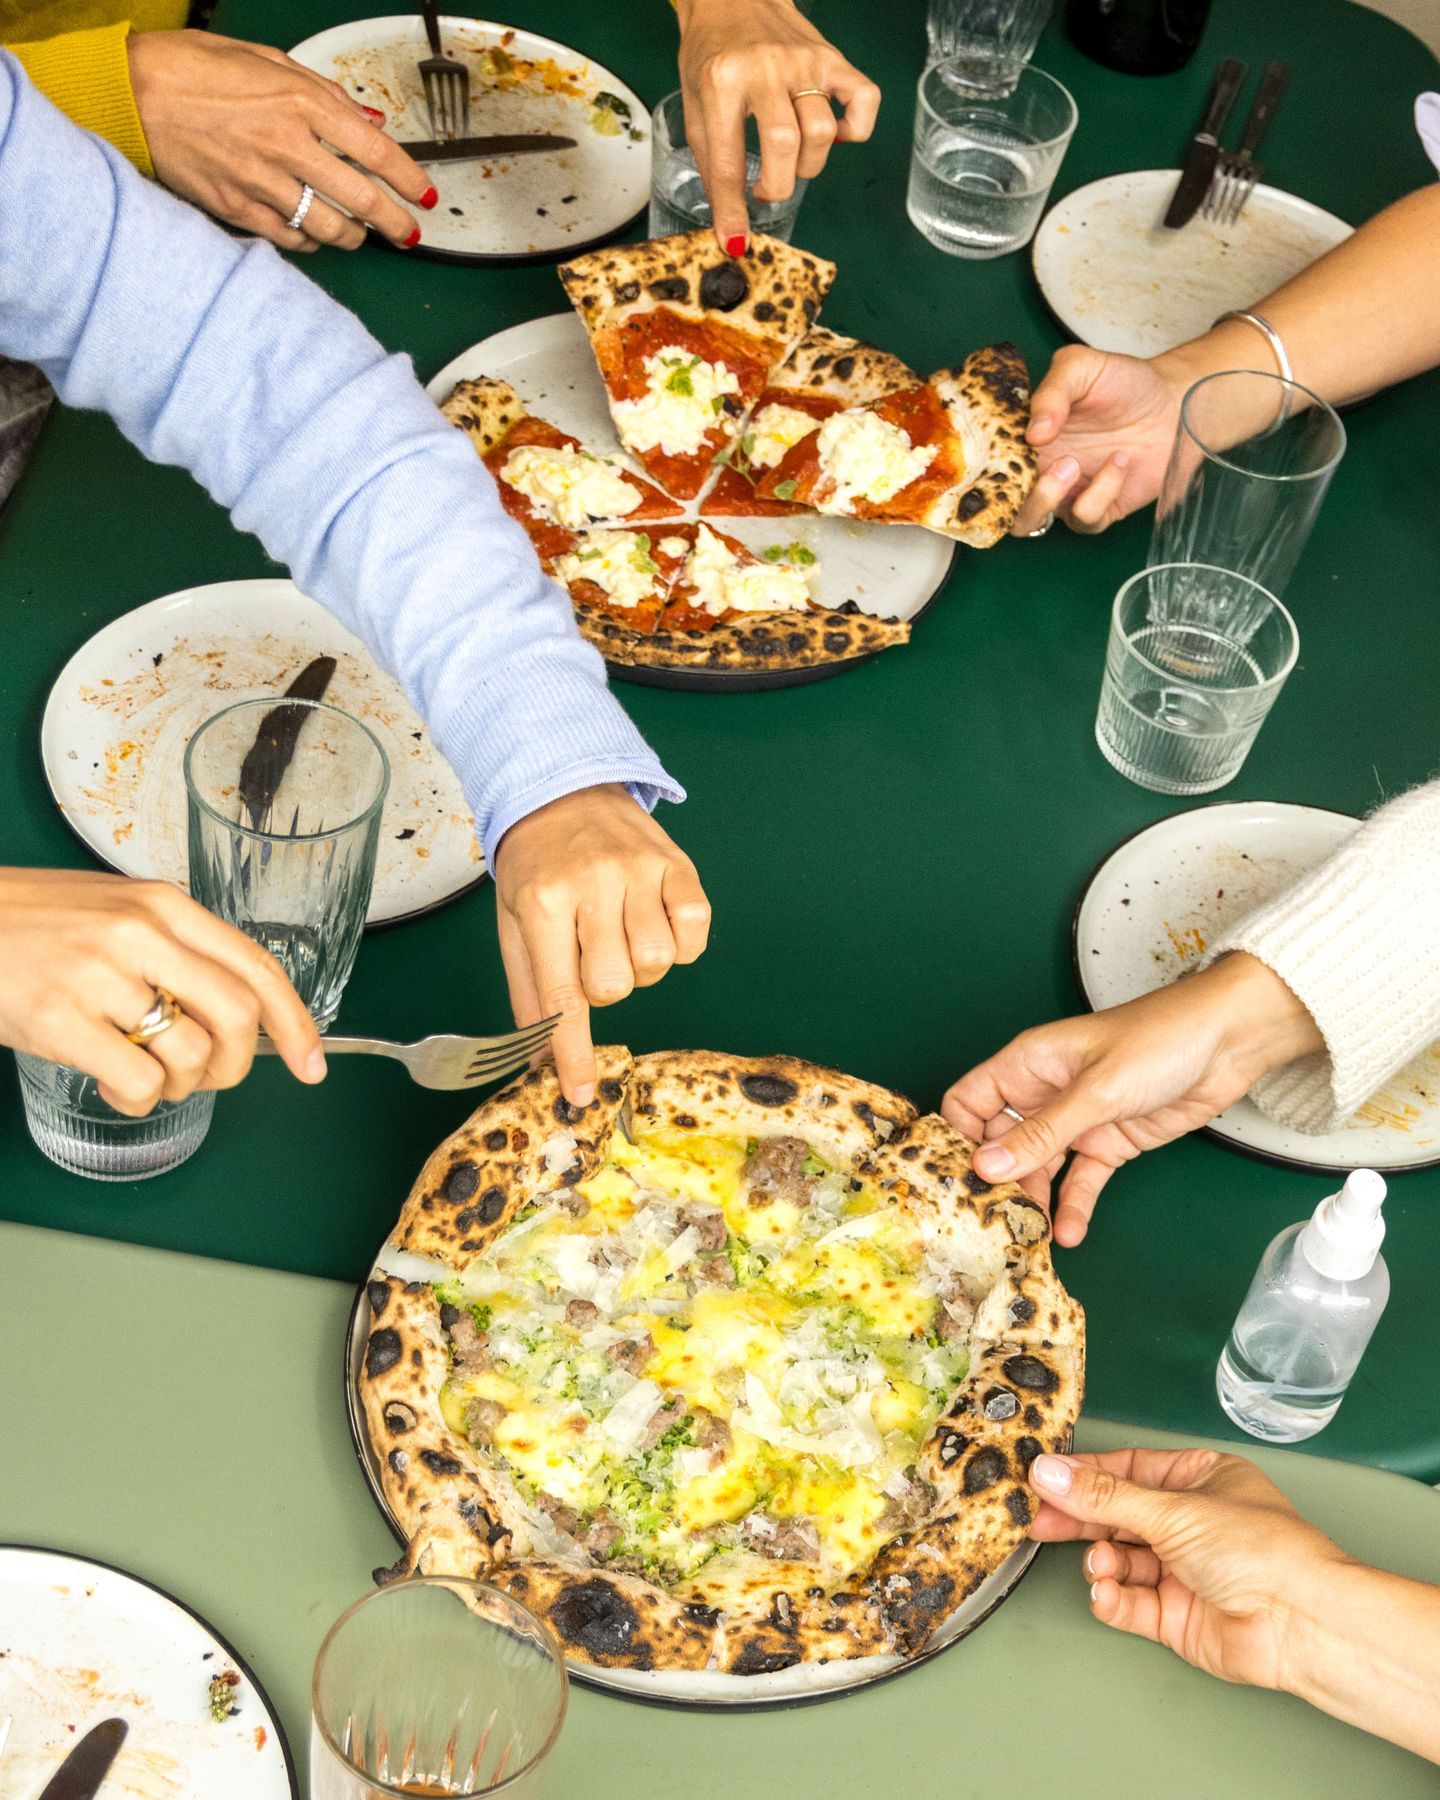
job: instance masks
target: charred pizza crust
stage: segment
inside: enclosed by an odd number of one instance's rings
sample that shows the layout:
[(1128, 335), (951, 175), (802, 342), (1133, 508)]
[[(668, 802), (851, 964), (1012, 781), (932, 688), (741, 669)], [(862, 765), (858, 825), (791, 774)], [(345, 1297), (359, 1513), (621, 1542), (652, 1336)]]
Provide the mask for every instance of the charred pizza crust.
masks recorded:
[(752, 615), (700, 631), (675, 631), (661, 627), (650, 633), (635, 632), (598, 609), (577, 602), (576, 613), (581, 632), (611, 663), (636, 667), (771, 671), (813, 667), (868, 656), (909, 641), (910, 627), (907, 621), (884, 620), (861, 611), (785, 612)]
[(661, 1129), (721, 1136), (800, 1136), (833, 1166), (871, 1181), (962, 1269), (973, 1316), (970, 1369), (922, 1448), (916, 1470), (919, 1511), (848, 1584), (827, 1592), (807, 1561), (706, 1569), (669, 1591), (635, 1575), (557, 1558), (538, 1545), (510, 1479), (446, 1422), (438, 1399), (449, 1370), (446, 1312), (429, 1284), (388, 1277), (370, 1283), (371, 1326), (359, 1388), (388, 1503), (410, 1547), (395, 1571), (482, 1576), (548, 1619), (572, 1659), (610, 1668), (704, 1670), (753, 1676), (808, 1662), (922, 1651), (939, 1624), (1026, 1538), (1034, 1507), (1025, 1475), (1035, 1455), (1067, 1448), (1083, 1395), (1083, 1314), (1053, 1274), (1046, 1216), (1015, 1184), (987, 1184), (972, 1172), (973, 1143), (890, 1090), (789, 1057), (747, 1058), (707, 1052), (660, 1053), (635, 1059), (616, 1047), (601, 1049), (600, 1095), (582, 1112), (563, 1101), (553, 1069), (539, 1069), (490, 1099), (429, 1160), (407, 1204), (394, 1241), (459, 1269), (487, 1248), (522, 1207), (593, 1172), (603, 1161), (611, 1132)]
[(440, 406), (441, 414), (469, 437), (482, 457), (497, 448), (520, 420), (527, 416), (527, 409), (514, 388), (502, 379), (482, 376), (460, 380)]
[(1030, 383), (1024, 359), (1013, 344), (1001, 343), (972, 352), (958, 370), (943, 370), (931, 377), (931, 384), (944, 404), (952, 426), (963, 445), (968, 481), (957, 499), (948, 495), (949, 513), (923, 520), (929, 527), (977, 548), (990, 548), (1004, 536), (1033, 487), (1037, 472), (1037, 455), (1025, 436), (1030, 414)]

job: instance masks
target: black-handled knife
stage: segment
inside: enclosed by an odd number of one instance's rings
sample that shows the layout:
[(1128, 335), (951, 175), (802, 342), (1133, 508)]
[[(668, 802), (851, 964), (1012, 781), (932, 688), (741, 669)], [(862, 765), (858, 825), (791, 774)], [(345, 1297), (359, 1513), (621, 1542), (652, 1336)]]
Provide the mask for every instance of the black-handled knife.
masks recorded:
[(1240, 156), (1251, 156), (1259, 147), (1291, 78), (1291, 65), (1284, 59), (1275, 59), (1268, 63), (1262, 77), (1258, 92), (1245, 126), (1239, 150)]
[(97, 1725), (75, 1745), (40, 1794), (37, 1800), (93, 1800), (120, 1750), (128, 1733), (128, 1723), (115, 1716)]
[(478, 160), (499, 156), (563, 150), (574, 147), (577, 141), (572, 137), (550, 134), (510, 134), (399, 142), (399, 147), (419, 163)]
[(1192, 139), (1183, 164), (1181, 178), (1163, 222), (1170, 230), (1182, 227), (1194, 216), (1208, 191), (1219, 155), (1219, 135), (1246, 75), (1246, 63), (1237, 59), (1227, 59), (1220, 65), (1201, 124)]
[[(246, 809), (253, 830), (262, 830), (285, 772), (293, 758), (300, 731), (309, 716), (308, 707), (281, 705), (263, 715), (255, 741), (242, 762), (238, 786), (239, 797)], [(321, 701), (337, 666), (335, 657), (323, 656), (313, 659), (290, 684), (284, 697), (292, 700)]]

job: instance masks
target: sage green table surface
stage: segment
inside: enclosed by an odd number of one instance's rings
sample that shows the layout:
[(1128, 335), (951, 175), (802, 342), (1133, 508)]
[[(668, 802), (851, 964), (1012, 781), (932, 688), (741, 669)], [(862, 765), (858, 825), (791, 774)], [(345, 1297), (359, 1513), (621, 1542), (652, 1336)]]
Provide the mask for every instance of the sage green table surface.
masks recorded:
[[(692, 798), (664, 821), (696, 858), (715, 904), (714, 942), (704, 961), (610, 1011), (599, 1028), (635, 1046), (786, 1050), (889, 1083), (933, 1106), (949, 1080), (1026, 1024), (1076, 1009), (1067, 945), (1071, 910), (1086, 875), (1119, 839), (1180, 807), (1130, 785), (1104, 763), (1091, 736), (1110, 596), (1144, 558), (1148, 521), (1139, 517), (1097, 541), (1066, 534), (959, 555), (949, 587), (908, 648), (808, 689), (726, 698), (624, 687), (621, 696)], [(1351, 445), (1288, 597), (1301, 623), (1302, 660), (1229, 798), (1274, 797), (1360, 812), (1436, 767), (1440, 639), (1433, 625), (1440, 555), (1440, 376), (1380, 397), (1350, 417)], [(0, 1213), (14, 1219), (351, 1280), (361, 1276), (426, 1154), (467, 1112), (466, 1100), (413, 1089), (396, 1066), (347, 1059), (318, 1093), (298, 1088), (273, 1064), (221, 1101), (206, 1149), (177, 1174), (132, 1188), (91, 1185), (49, 1167), (26, 1142), (13, 1083), (0, 1083)], [(186, 584), (266, 573), (265, 559), (180, 472), (148, 467), (101, 418), (60, 412), (51, 419), (0, 536), (0, 858), (17, 863), (84, 863), (47, 795), (35, 750), (43, 697), (62, 663), (88, 634), (122, 611)], [(1175, 164), (1220, 54), (1292, 57), (1296, 75), (1264, 150), (1267, 177), (1356, 221), (1431, 176), (1410, 123), (1414, 94), (1440, 82), (1433, 57), (1395, 25), (1346, 0), (1218, 0), (1202, 52), (1187, 71), (1151, 82), (1112, 74), (1080, 58), (1052, 25), (1036, 60), (1074, 87), (1082, 118), (1057, 191), (1115, 170)], [(1112, 1184), (1086, 1248), (1060, 1258), (1064, 1277), (1090, 1311), (1091, 1402), (1098, 1413), (1194, 1432), (1228, 1430), (1212, 1395), (1213, 1362), (1263, 1244), (1325, 1192), (1325, 1178), (1274, 1170), (1198, 1138), (1147, 1158)], [(824, 319), (932, 369), (997, 336), (1017, 339), (1038, 373), (1059, 341), (1022, 255), (971, 264), (925, 245), (903, 216), (913, 85), (921, 57), (922, 5), (825, 0), (817, 16), (887, 94), (874, 142), (840, 149), (801, 211), (799, 239), (841, 267)], [(1440, 1265), (1440, 1172), (1398, 1179), (1388, 1209), (1395, 1295), (1352, 1394), (1318, 1449), (1440, 1479), (1440, 1407), (1416, 1405), (1440, 1359), (1432, 1270)], [(302, 264), (427, 376), (467, 343), (565, 304), (552, 268), (478, 269), (424, 262), (373, 245), (351, 255), (323, 251)], [(497, 1028), (507, 1013), (487, 890), (430, 919), (365, 942), (340, 1027), (393, 1035)], [(583, 46), (656, 100), (674, 84), (674, 26), (663, 0), (591, 7), (527, 0), (523, 22)], [(223, 0), (220, 29), (287, 44), (356, 12), (354, 0)]]
[[(89, 1553), (166, 1587), (201, 1611), (251, 1664), (276, 1705), (298, 1760), (306, 1749), (309, 1668), (326, 1628), (395, 1552), (353, 1458), (341, 1402), (341, 1346), (352, 1293), (343, 1284), (6, 1225), (0, 1228), (1, 1538)], [(702, 1800), (783, 1795), (789, 1800), (867, 1800), (888, 1793), (968, 1799), (1002, 1792), (1118, 1800), (1318, 1800), (1324, 1795), (1435, 1796), (1440, 1780), (1434, 1767), (1281, 1696), (1232, 1688), (1192, 1671), (1160, 1648), (1106, 1631), (1089, 1617), (1076, 1547), (1044, 1549), (1018, 1591), (978, 1633), (927, 1665), (868, 1691), (808, 1708), (724, 1718), (643, 1707), (573, 1686), (569, 1719), (554, 1756), (553, 1800)], [(1257, 1457), (1304, 1510), (1357, 1554), (1421, 1578), (1440, 1580), (1440, 1499), (1419, 1484), (1390, 1474), (1289, 1452)], [(1082, 1446), (1178, 1440), (1098, 1420), (1084, 1422)]]

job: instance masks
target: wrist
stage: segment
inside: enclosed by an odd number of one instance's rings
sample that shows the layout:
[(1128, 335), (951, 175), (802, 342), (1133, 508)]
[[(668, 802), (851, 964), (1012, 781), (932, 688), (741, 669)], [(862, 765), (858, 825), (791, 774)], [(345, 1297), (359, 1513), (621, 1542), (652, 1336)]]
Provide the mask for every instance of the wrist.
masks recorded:
[(1303, 1056), (1324, 1051), (1324, 1039), (1307, 1008), (1277, 973), (1247, 951), (1228, 952), (1194, 979), (1204, 981), (1221, 1006), (1224, 1017), (1222, 1049), (1251, 1086), (1258, 1078)]

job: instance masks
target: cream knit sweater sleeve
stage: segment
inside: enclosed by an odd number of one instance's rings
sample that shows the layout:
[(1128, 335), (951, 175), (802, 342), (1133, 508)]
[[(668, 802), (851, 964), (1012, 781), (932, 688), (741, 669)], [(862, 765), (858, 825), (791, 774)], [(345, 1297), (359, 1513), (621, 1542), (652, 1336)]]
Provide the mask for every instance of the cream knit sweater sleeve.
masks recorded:
[(1329, 1130), (1356, 1110), (1393, 1074), (1440, 1036), (1440, 784), (1440, 778), (1405, 794), (1373, 814), (1338, 852), (1279, 896), (1238, 923), (1208, 950), (1207, 963), (1228, 951), (1248, 951), (1281, 977), (1311, 1013), (1325, 1041), (1326, 1051), (1304, 1057), (1260, 1079), (1250, 1095), (1263, 1111), (1290, 1127), (1311, 1133)]

